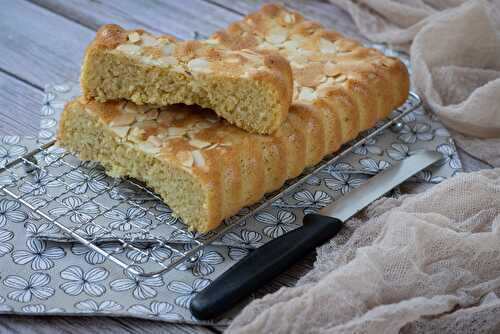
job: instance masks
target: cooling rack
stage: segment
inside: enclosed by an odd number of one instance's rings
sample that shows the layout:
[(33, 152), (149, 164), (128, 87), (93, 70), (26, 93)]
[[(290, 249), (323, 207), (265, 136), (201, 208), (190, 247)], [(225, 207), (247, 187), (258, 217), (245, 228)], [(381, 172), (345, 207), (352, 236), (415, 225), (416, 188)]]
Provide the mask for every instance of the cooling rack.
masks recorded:
[[(157, 211), (152, 210), (151, 206), (128, 196), (122, 189), (134, 189), (134, 193), (140, 193), (158, 203), (162, 203), (161, 198), (141, 183), (132, 179), (113, 179), (98, 191), (82, 194), (77, 191), (79, 185), (68, 182), (66, 177), (72, 173), (78, 172), (84, 178), (92, 178), (85, 162), (79, 161), (75, 156), (67, 152), (54, 152), (55, 140), (47, 143), (0, 168), (0, 175), (7, 174), (11, 182), (0, 186), (0, 190), (31, 210), (31, 214), (40, 219), (44, 219), (59, 228), (64, 234), (103, 256), (134, 275), (146, 277), (158, 277), (184, 262), (188, 265), (196, 262), (200, 250), (217, 240), (240, 223), (284, 196), (307, 181), (309, 177), (319, 172), (390, 127), (397, 129), (402, 126), (401, 119), (421, 106), (422, 102), (418, 95), (412, 92), (405, 104), (395, 110), (387, 120), (380, 122), (372, 129), (366, 131), (353, 141), (344, 145), (339, 152), (326, 158), (319, 164), (294, 180), (290, 181), (279, 191), (266, 195), (263, 201), (243, 210), (242, 213), (228, 220), (213, 232), (202, 236), (191, 232), (178, 220), (166, 222)], [(152, 218), (156, 223), (146, 227), (138, 225), (134, 226), (140, 233), (133, 234), (128, 238), (118, 235), (114, 229), (98, 224), (98, 220), (119, 206), (132, 208)], [(186, 248), (172, 242), (159, 227), (169, 228), (185, 242), (189, 242), (191, 246)], [(146, 241), (149, 249), (165, 248), (172, 252), (175, 256), (164, 259), (143, 248)], [(64, 184), (63, 190), (56, 193), (48, 193), (39, 190), (48, 186), (52, 183)], [(90, 205), (99, 209), (74, 219), (76, 209)], [(132, 259), (118, 257), (122, 252), (132, 250), (141, 255)], [(114, 241), (113, 246), (101, 247), (99, 241), (104, 237)], [(105, 195), (118, 199), (113, 205), (108, 205), (102, 200)], [(29, 185), (29, 191), (19, 191), (22, 185)], [(142, 258), (149, 258), (147, 268), (143, 263)], [(89, 236), (88, 229), (100, 232)], [(41, 174), (45, 176), (43, 180), (32, 176)], [(67, 208), (64, 210), (52, 210), (56, 206)]]

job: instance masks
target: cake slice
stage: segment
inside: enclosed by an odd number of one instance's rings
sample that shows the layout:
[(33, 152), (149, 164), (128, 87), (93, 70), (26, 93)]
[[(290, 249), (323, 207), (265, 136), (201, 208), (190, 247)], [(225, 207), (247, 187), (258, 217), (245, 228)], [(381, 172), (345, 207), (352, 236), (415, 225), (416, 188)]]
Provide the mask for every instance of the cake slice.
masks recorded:
[(174, 37), (166, 35), (156, 37), (142, 30), (126, 30), (116, 25), (105, 25), (99, 29), (95, 39), (91, 42), (86, 51), (81, 72), (81, 86), (84, 96), (101, 102), (118, 99), (127, 99), (140, 105), (151, 104), (163, 106), (177, 103), (194, 104), (211, 109), (231, 123), (248, 131), (263, 134), (273, 133), (286, 118), (291, 101), (293, 84), (290, 66), (287, 61), (276, 52), (265, 50), (254, 51), (248, 50), (231, 50), (204, 40), (176, 41)]
[[(349, 140), (355, 138), (360, 130), (372, 127), (377, 119), (383, 119), (396, 106), (406, 98), (409, 90), (409, 77), (406, 67), (398, 59), (385, 56), (376, 50), (364, 46), (333, 31), (325, 29), (321, 24), (307, 20), (300, 14), (275, 4), (267, 4), (257, 11), (246, 16), (243, 20), (231, 23), (227, 28), (213, 34), (208, 41), (211, 44), (217, 44), (234, 50), (253, 49), (260, 51), (277, 51), (288, 60), (292, 68), (294, 83), (294, 90), (292, 108), (299, 106), (314, 109), (325, 107), (333, 109), (338, 114), (344, 139)], [(372, 112), (361, 112), (369, 108)]]
[(207, 43), (237, 50), (248, 48), (277, 50), (290, 61), (294, 74), (294, 98), (287, 118), (272, 135), (260, 135), (246, 132), (215, 116), (214, 112), (194, 106), (175, 105), (160, 108), (152, 106), (138, 106), (130, 102), (118, 102), (100, 103), (82, 98), (75, 99), (67, 105), (62, 115), (58, 137), (59, 145), (79, 154), (81, 158), (101, 162), (110, 174), (116, 176), (130, 176), (143, 181), (157, 192), (191, 229), (206, 232), (216, 228), (222, 220), (235, 214), (243, 207), (256, 202), (266, 193), (280, 188), (286, 180), (296, 177), (307, 167), (314, 165), (365, 130), (386, 117), (406, 100), (410, 88), (407, 69), (398, 59), (389, 57), (325, 29), (319, 24), (306, 20), (299, 14), (275, 5), (266, 5), (262, 9), (231, 25), (225, 30), (214, 34)]

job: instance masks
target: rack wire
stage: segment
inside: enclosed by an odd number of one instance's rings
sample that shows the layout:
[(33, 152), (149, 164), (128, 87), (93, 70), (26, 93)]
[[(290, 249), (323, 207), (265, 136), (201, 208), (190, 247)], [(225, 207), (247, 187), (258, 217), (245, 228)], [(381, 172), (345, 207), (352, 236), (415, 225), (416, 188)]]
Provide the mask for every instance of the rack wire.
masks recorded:
[[(29, 209), (33, 215), (44, 219), (59, 228), (64, 234), (80, 243), (134, 275), (146, 277), (156, 277), (164, 274), (184, 262), (188, 265), (196, 262), (200, 250), (217, 240), (242, 222), (303, 184), (313, 175), (321, 171), (327, 166), (336, 162), (389, 127), (401, 127), (401, 119), (421, 106), (422, 102), (418, 95), (412, 92), (405, 104), (393, 112), (389, 119), (378, 123), (375, 128), (365, 132), (352, 142), (345, 144), (340, 152), (325, 159), (318, 165), (276, 192), (267, 195), (265, 200), (247, 209), (244, 214), (228, 220), (213, 232), (206, 235), (198, 235), (187, 230), (185, 225), (177, 221), (166, 223), (160, 214), (140, 201), (123, 194), (120, 190), (133, 188), (136, 193), (140, 193), (158, 203), (163, 203), (161, 198), (138, 181), (131, 179), (111, 179), (102, 189), (91, 194), (78, 194), (79, 183), (67, 182), (67, 176), (76, 171), (85, 178), (92, 178), (86, 164), (67, 152), (54, 153), (55, 140), (47, 143), (0, 168), (0, 176), (8, 172), (11, 182), (0, 186), (0, 190)], [(141, 233), (127, 238), (117, 235), (115, 229), (97, 224), (98, 220), (118, 207), (134, 208), (157, 222), (146, 228), (131, 221), (130, 223)], [(174, 234), (184, 236), (183, 240), (192, 243), (188, 249), (181, 247), (163, 234), (159, 234), (159, 226), (166, 226), (172, 229)], [(76, 209), (90, 205), (99, 210), (81, 217), (77, 222), (70, 220)], [(52, 193), (41, 191), (55, 182), (63, 185), (64, 191)], [(166, 258), (155, 256), (151, 249), (166, 249), (175, 256)], [(106, 205), (102, 199), (104, 194), (113, 194), (117, 201), (112, 205)], [(117, 255), (131, 250), (135, 251), (137, 255), (134, 259), (120, 257)], [(102, 247), (100, 241), (104, 237), (114, 241), (113, 247)], [(69, 203), (68, 198), (77, 194), (80, 201)], [(61, 210), (49, 210), (56, 204), (67, 209)], [(143, 265), (143, 258), (151, 259), (147, 268)], [(87, 232), (89, 227), (98, 232), (91, 236)], [(28, 186), (28, 191), (23, 192), (19, 191), (21, 185)], [(45, 175), (45, 180), (35, 176)], [(147, 242), (148, 248), (143, 246)]]

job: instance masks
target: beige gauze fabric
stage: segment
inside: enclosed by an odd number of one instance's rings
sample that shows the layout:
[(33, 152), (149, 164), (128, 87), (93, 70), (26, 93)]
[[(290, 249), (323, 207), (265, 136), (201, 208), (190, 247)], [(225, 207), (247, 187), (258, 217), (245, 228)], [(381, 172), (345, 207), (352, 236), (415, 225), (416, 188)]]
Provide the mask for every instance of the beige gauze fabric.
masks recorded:
[[(470, 154), (500, 168), (500, 1), (470, 0), (360, 0), (356, 1), (344, 0), (330, 0), (348, 11), (362, 34), (373, 41), (387, 43), (396, 48), (410, 52), (413, 72), (412, 77), (413, 86), (422, 97), (427, 108), (436, 114), (447, 127), (453, 130), (458, 146)], [(478, 142), (477, 138), (489, 138)]]
[(462, 333), (466, 327), (468, 333), (487, 333), (500, 332), (500, 301), (497, 297), (500, 292), (500, 168), (472, 173), (463, 173), (440, 184), (423, 193), (403, 196), (399, 199), (384, 198), (371, 205), (365, 215), (370, 219), (351, 219), (340, 235), (318, 250), (318, 258), (313, 269), (294, 288), (285, 288), (250, 303), (228, 328), (227, 333), (428, 333)]

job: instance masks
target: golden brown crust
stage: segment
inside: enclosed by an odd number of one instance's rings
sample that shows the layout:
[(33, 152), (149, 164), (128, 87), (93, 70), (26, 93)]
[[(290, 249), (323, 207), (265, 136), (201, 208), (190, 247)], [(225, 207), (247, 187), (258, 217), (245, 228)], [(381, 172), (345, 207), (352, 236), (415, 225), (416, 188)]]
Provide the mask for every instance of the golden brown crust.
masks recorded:
[[(118, 61), (118, 56), (126, 57), (127, 61), (121, 61), (123, 66), (147, 66), (153, 68), (155, 75), (146, 76), (145, 80), (154, 80), (166, 70), (172, 71), (186, 77), (201, 80), (205, 77), (212, 79), (218, 77), (223, 81), (230, 79), (253, 80), (263, 86), (266, 93), (265, 98), (270, 99), (258, 113), (268, 113), (265, 119), (271, 119), (273, 122), (257, 120), (255, 125), (239, 124), (227, 114), (219, 113), (218, 106), (209, 106), (222, 116), (248, 131), (268, 134), (276, 130), (286, 118), (293, 94), (293, 81), (291, 69), (287, 60), (274, 50), (252, 50), (246, 49), (232, 50), (205, 40), (176, 41), (174, 37), (168, 35), (154, 36), (141, 29), (126, 30), (117, 25), (110, 24), (99, 28), (95, 38), (87, 48), (82, 66), (81, 85), (84, 96), (104, 101), (121, 98), (127, 99), (140, 104), (144, 103), (160, 105), (167, 105), (161, 94), (157, 94), (155, 98), (143, 98), (144, 93), (136, 94), (130, 88), (124, 92), (113, 94), (110, 89), (105, 89), (104, 85), (110, 85), (114, 79), (125, 83), (125, 79), (115, 73), (112, 79), (99, 75), (112, 70), (107, 66), (103, 66), (96, 60), (105, 57), (112, 57)], [(161, 86), (152, 89), (169, 91), (166, 87)], [(242, 100), (239, 104), (249, 103)], [(133, 75), (127, 72), (122, 75)], [(236, 94), (230, 95), (235, 98)]]
[[(344, 139), (353, 139), (359, 131), (372, 127), (375, 119), (384, 117), (406, 100), (409, 89), (409, 76), (406, 68), (398, 59), (385, 56), (376, 50), (364, 47), (357, 42), (343, 37), (336, 32), (327, 30), (317, 22), (305, 20), (302, 15), (275, 4), (267, 4), (257, 11), (246, 16), (243, 20), (231, 23), (226, 29), (214, 33), (210, 38), (211, 43), (217, 43), (234, 50), (242, 48), (254, 48), (258, 50), (271, 50), (278, 51), (291, 63), (294, 80), (294, 94), (292, 110), (296, 104), (309, 105), (313, 112), (318, 104), (322, 106), (328, 105), (333, 109), (342, 104), (342, 117), (340, 117)], [(375, 108), (376, 112), (363, 112), (368, 108)]]
[[(89, 116), (97, 118), (109, 128), (119, 128), (115, 135), (162, 160), (187, 171), (210, 191), (208, 210), (209, 217), (201, 231), (208, 231), (218, 226), (221, 220), (234, 214), (241, 208), (258, 200), (264, 193), (275, 190), (282, 186), (285, 180), (298, 176), (307, 167), (316, 164), (326, 155), (338, 150), (342, 144), (356, 137), (360, 132), (373, 126), (406, 100), (409, 88), (408, 74), (405, 67), (399, 60), (383, 56), (377, 51), (365, 48), (353, 41), (343, 38), (337, 33), (324, 30), (318, 23), (304, 20), (300, 14), (288, 11), (277, 5), (266, 5), (259, 11), (251, 14), (242, 21), (233, 23), (225, 30), (214, 34), (208, 43), (218, 43), (233, 49), (257, 47), (258, 52), (267, 52), (270, 42), (279, 42), (277, 49), (291, 62), (295, 77), (294, 98), (286, 121), (271, 136), (262, 136), (245, 132), (208, 112), (199, 108), (175, 105), (158, 110), (154, 107), (138, 106), (131, 103), (98, 103), (81, 99), (70, 102), (62, 118), (59, 138), (71, 136), (65, 129), (65, 118), (70, 117), (73, 108), (85, 108)], [(279, 37), (280, 30), (276, 26), (282, 27), (295, 42)], [(196, 43), (187, 43), (186, 50), (196, 47)], [(280, 61), (270, 60), (277, 66), (283, 66)], [(146, 120), (140, 120), (141, 115), (148, 115)], [(218, 57), (215, 52), (209, 57)], [(267, 37), (271, 31), (276, 34)]]

